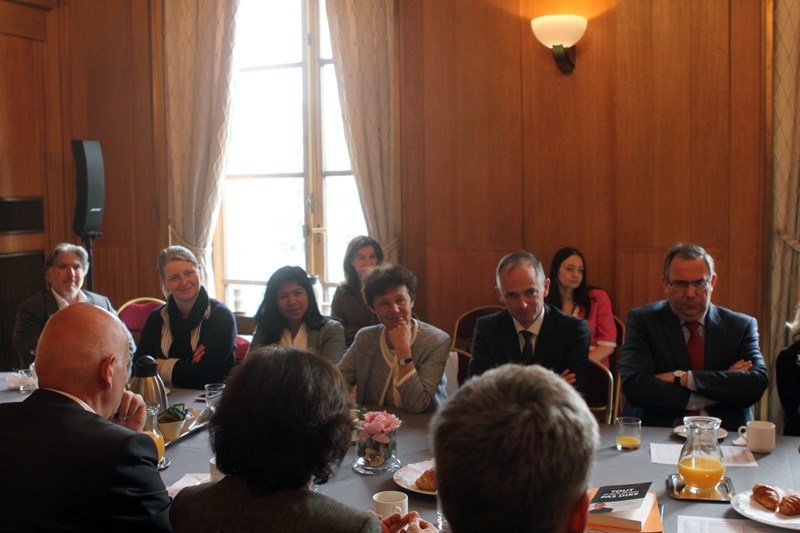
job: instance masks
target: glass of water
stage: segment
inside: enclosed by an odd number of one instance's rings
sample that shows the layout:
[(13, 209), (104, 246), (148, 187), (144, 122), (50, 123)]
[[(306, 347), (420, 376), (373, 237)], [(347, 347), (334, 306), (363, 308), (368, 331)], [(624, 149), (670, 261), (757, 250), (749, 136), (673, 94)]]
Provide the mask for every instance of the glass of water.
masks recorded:
[(226, 384), (220, 383), (214, 383), (205, 385), (205, 393), (206, 403), (209, 410), (213, 412), (215, 410)]

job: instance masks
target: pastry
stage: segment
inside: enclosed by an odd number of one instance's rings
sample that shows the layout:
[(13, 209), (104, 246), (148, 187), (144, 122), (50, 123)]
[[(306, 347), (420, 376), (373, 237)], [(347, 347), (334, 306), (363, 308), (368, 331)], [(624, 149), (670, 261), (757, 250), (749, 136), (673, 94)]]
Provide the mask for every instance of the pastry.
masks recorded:
[(779, 495), (775, 489), (767, 485), (758, 484), (753, 487), (752, 498), (753, 499), (760, 504), (771, 511), (775, 511), (778, 507), (779, 503)]
[(792, 495), (784, 497), (780, 502), (779, 507), (779, 513), (787, 516), (791, 516), (800, 514), (800, 496)]
[(435, 474), (434, 469), (428, 469), (416, 480), (416, 484), (419, 489), (427, 491), (436, 491)]

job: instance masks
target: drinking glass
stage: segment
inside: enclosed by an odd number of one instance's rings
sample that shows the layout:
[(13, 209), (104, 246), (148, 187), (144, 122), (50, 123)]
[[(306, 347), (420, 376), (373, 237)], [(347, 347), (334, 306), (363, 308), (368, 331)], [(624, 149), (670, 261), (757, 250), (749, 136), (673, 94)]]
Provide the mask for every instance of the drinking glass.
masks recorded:
[(206, 402), (207, 406), (210, 411), (214, 412), (219, 401), (224, 388), (225, 388), (225, 384), (221, 383), (214, 383), (205, 385), (205, 394)]
[(617, 433), (616, 431), (616, 448), (619, 450), (633, 451), (638, 449), (641, 443), (641, 420), (634, 417), (618, 417), (616, 420)]
[(442, 510), (441, 501), (437, 493), (437, 515), (438, 529), (441, 531), (450, 531), (449, 523), (447, 519)]
[(32, 370), (28, 369), (26, 370), (18, 370), (19, 380), (19, 388), (20, 392), (28, 392), (37, 389), (37, 383)]

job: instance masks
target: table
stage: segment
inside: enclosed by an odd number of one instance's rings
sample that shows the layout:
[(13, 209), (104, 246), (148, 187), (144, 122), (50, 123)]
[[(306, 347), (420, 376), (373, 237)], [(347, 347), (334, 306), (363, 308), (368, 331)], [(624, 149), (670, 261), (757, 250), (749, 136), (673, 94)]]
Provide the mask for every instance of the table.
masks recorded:
[[(596, 454), (596, 461), (592, 478), (592, 486), (620, 484), (651, 481), (659, 501), (665, 508), (663, 524), (665, 532), (674, 532), (677, 527), (677, 515), (744, 519), (726, 503), (704, 503), (673, 500), (668, 494), (666, 480), (669, 475), (677, 472), (677, 466), (652, 464), (650, 460), (649, 442), (681, 444), (685, 441), (667, 428), (642, 428), (643, 445), (638, 451), (622, 452), (615, 450), (615, 426), (600, 425), (601, 444)], [(329, 483), (319, 486), (318, 491), (359, 509), (371, 509), (371, 498), (374, 493), (386, 490), (402, 490), (409, 494), (409, 510), (416, 510), (425, 520), (436, 522), (436, 497), (403, 490), (395, 484), (391, 475), (365, 476), (354, 473), (350, 467), (355, 459), (355, 448), (351, 447), (338, 473)], [(784, 488), (800, 488), (800, 437), (777, 436), (777, 448), (769, 454), (755, 454), (759, 468), (733, 467), (727, 469), (726, 474), (732, 481), (736, 492), (749, 491), (757, 482), (766, 483)], [(211, 456), (207, 431), (203, 430), (186, 437), (168, 447), (166, 453), (172, 465), (160, 473), (166, 486), (171, 485), (188, 473), (207, 473), (209, 469), (208, 461)], [(398, 413), (403, 422), (398, 437), (398, 454), (404, 465), (432, 459), (426, 430), (431, 414), (418, 415)], [(205, 405), (193, 399), (200, 391), (175, 389), (169, 395), (170, 403), (185, 403), (188, 407), (201, 408)], [(0, 403), (23, 400), (28, 396), (15, 391), (1, 390)], [(729, 446), (735, 435), (731, 427), (730, 434), (721, 444)], [(5, 385), (5, 374), (0, 373), (0, 384)]]

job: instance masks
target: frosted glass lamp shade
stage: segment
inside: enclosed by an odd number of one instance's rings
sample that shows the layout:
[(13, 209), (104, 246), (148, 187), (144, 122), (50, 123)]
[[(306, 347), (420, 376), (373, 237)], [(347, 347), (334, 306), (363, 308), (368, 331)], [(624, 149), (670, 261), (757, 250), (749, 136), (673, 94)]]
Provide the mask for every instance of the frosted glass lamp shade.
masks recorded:
[(549, 48), (560, 45), (566, 48), (573, 46), (581, 39), (585, 32), (587, 25), (587, 19), (581, 16), (560, 14), (540, 17), (536, 18), (531, 21), (531, 25), (534, 35), (540, 43)]

